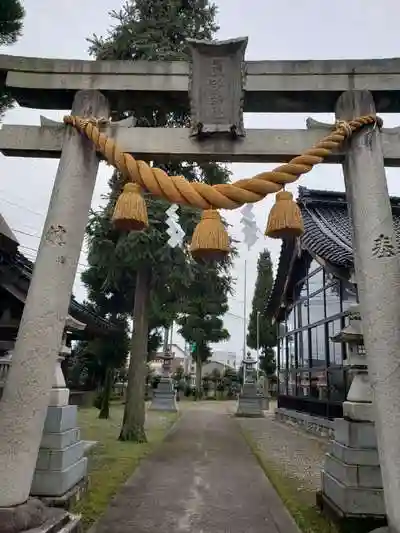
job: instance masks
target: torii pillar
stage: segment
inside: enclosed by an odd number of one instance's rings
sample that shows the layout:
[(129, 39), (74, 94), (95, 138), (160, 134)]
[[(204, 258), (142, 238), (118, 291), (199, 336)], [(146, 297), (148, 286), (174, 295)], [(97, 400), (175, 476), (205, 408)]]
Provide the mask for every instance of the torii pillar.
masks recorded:
[[(13, 355), (13, 361), (0, 405), (0, 531), (15, 523), (18, 513), (24, 517), (22, 530), (37, 527), (44, 517), (37, 505), (30, 509), (28, 500), (53, 382), (54, 372), (58, 358), (74, 280), (85, 231), (99, 164), (99, 160), (92, 144), (72, 127), (67, 127), (65, 131), (62, 151), (37, 257), (21, 321)], [(79, 91), (75, 96), (72, 114), (83, 116), (109, 117), (109, 108), (106, 98), (97, 91)], [(31, 515), (31, 522), (25, 517)]]
[[(367, 126), (351, 137), (343, 166), (348, 204), (353, 227), (354, 256), (364, 339), (371, 384), (374, 396), (374, 414), (384, 491), (386, 511), (390, 533), (400, 533), (400, 335), (400, 264), (385, 173), (381, 136), (378, 126)], [(362, 115), (375, 114), (375, 106), (371, 92), (365, 91), (346, 91), (338, 100), (336, 111), (337, 119), (350, 120)]]

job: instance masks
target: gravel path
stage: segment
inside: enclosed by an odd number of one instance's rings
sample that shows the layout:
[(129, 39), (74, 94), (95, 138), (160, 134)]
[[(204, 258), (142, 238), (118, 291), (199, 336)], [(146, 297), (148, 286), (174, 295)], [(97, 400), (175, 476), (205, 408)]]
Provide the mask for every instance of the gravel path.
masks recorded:
[(238, 420), (242, 427), (252, 438), (256, 443), (265, 460), (283, 470), (283, 474), (299, 482), (298, 489), (313, 493), (320, 488), (320, 481), (321, 469), (324, 463), (324, 457), (329, 445), (329, 441), (321, 438), (315, 437), (292, 425), (279, 422), (274, 419), (274, 407), (272, 404), (264, 419), (239, 418)]

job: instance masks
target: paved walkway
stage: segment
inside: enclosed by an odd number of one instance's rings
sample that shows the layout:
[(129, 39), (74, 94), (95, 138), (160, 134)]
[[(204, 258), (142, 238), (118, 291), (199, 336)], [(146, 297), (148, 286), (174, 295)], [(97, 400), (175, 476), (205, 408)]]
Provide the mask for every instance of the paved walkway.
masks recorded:
[(142, 464), (114, 499), (103, 517), (94, 528), (94, 533), (155, 533), (159, 531), (169, 533), (300, 533), (259, 466), (240, 433), (236, 421), (218, 406), (203, 406), (185, 411), (180, 420), (161, 447)]

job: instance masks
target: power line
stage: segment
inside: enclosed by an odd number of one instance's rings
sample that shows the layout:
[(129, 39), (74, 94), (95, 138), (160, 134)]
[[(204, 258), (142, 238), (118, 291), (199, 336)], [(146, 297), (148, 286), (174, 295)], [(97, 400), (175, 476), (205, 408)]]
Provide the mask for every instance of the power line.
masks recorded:
[(15, 202), (13, 202), (4, 198), (5, 197), (0, 197), (0, 200), (12, 206), (17, 207), (24, 210), (41, 217), (42, 218), (44, 218), (44, 214), (37, 211), (33, 210), (26, 206), (22, 206), (22, 205)]

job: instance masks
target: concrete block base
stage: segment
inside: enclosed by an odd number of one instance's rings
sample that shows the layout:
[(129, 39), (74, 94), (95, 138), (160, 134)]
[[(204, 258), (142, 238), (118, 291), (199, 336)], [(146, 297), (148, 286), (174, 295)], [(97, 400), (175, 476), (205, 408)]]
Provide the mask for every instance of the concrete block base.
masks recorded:
[(42, 496), (61, 496), (66, 493), (83, 478), (86, 476), (87, 468), (87, 457), (82, 457), (79, 461), (63, 470), (36, 470), (34, 474), (31, 490), (31, 495)]
[(243, 390), (239, 396), (238, 401), (236, 416), (241, 417), (261, 418), (264, 417), (263, 410), (263, 397), (257, 395), (257, 390), (255, 384), (249, 383), (243, 386)]
[(37, 470), (64, 470), (79, 461), (83, 456), (85, 448), (84, 441), (78, 441), (63, 449), (55, 450), (41, 448), (39, 451), (36, 467)]
[(374, 422), (372, 404), (369, 402), (361, 402), (345, 401), (343, 404), (343, 417), (354, 421), (369, 422)]
[(345, 515), (326, 495), (319, 491), (316, 495), (316, 504), (323, 514), (336, 524), (338, 531), (345, 533), (388, 533), (384, 528), (375, 530), (374, 528), (380, 528), (387, 525), (386, 517), (378, 515), (356, 515), (354, 516), (350, 514)]
[(345, 463), (328, 452), (325, 457), (325, 471), (330, 473), (334, 478), (348, 487), (358, 487), (383, 489), (380, 466), (378, 465), (371, 465), (349, 464)]
[(383, 490), (378, 488), (354, 487), (347, 486), (343, 483), (334, 477), (324, 469), (321, 474), (322, 476), (322, 491), (325, 496), (335, 504), (341, 511), (343, 515), (361, 515), (365, 516), (372, 515), (385, 515), (385, 508)]
[(377, 449), (350, 448), (336, 441), (332, 441), (330, 447), (330, 453), (339, 460), (348, 465), (379, 466), (379, 458)]
[(153, 394), (153, 398), (149, 409), (153, 411), (158, 411), (177, 412), (175, 393), (171, 380), (163, 378), (158, 385), (158, 387), (154, 390)]
[[(324, 467), (321, 474), (322, 496), (328, 508), (335, 508), (342, 518), (362, 518), (371, 517), (382, 520), (385, 518), (385, 507), (382, 482), (374, 424), (368, 421), (356, 421), (343, 419), (334, 420), (335, 436), (330, 446), (330, 451), (326, 454)], [(374, 523), (370, 529), (376, 527)]]
[(47, 448), (55, 450), (59, 449), (63, 449), (69, 446), (80, 439), (80, 432), (79, 428), (74, 428), (72, 429), (58, 433), (44, 433), (42, 437), (41, 448)]
[(374, 425), (372, 422), (356, 421), (341, 419), (335, 419), (334, 424), (334, 429), (335, 441), (351, 448), (377, 449), (377, 443)]
[(64, 406), (49, 406), (48, 409), (44, 427), (44, 433), (61, 433), (66, 431), (72, 429), (76, 428), (77, 412), (77, 406), (73, 405), (68, 405)]
[(41, 446), (39, 450), (36, 467), (31, 488), (31, 495), (43, 497), (58, 498), (65, 496), (86, 477), (87, 460), (84, 456), (86, 449), (85, 442), (80, 440), (80, 433), (77, 427), (77, 407), (72, 405), (64, 406), (49, 406)]

